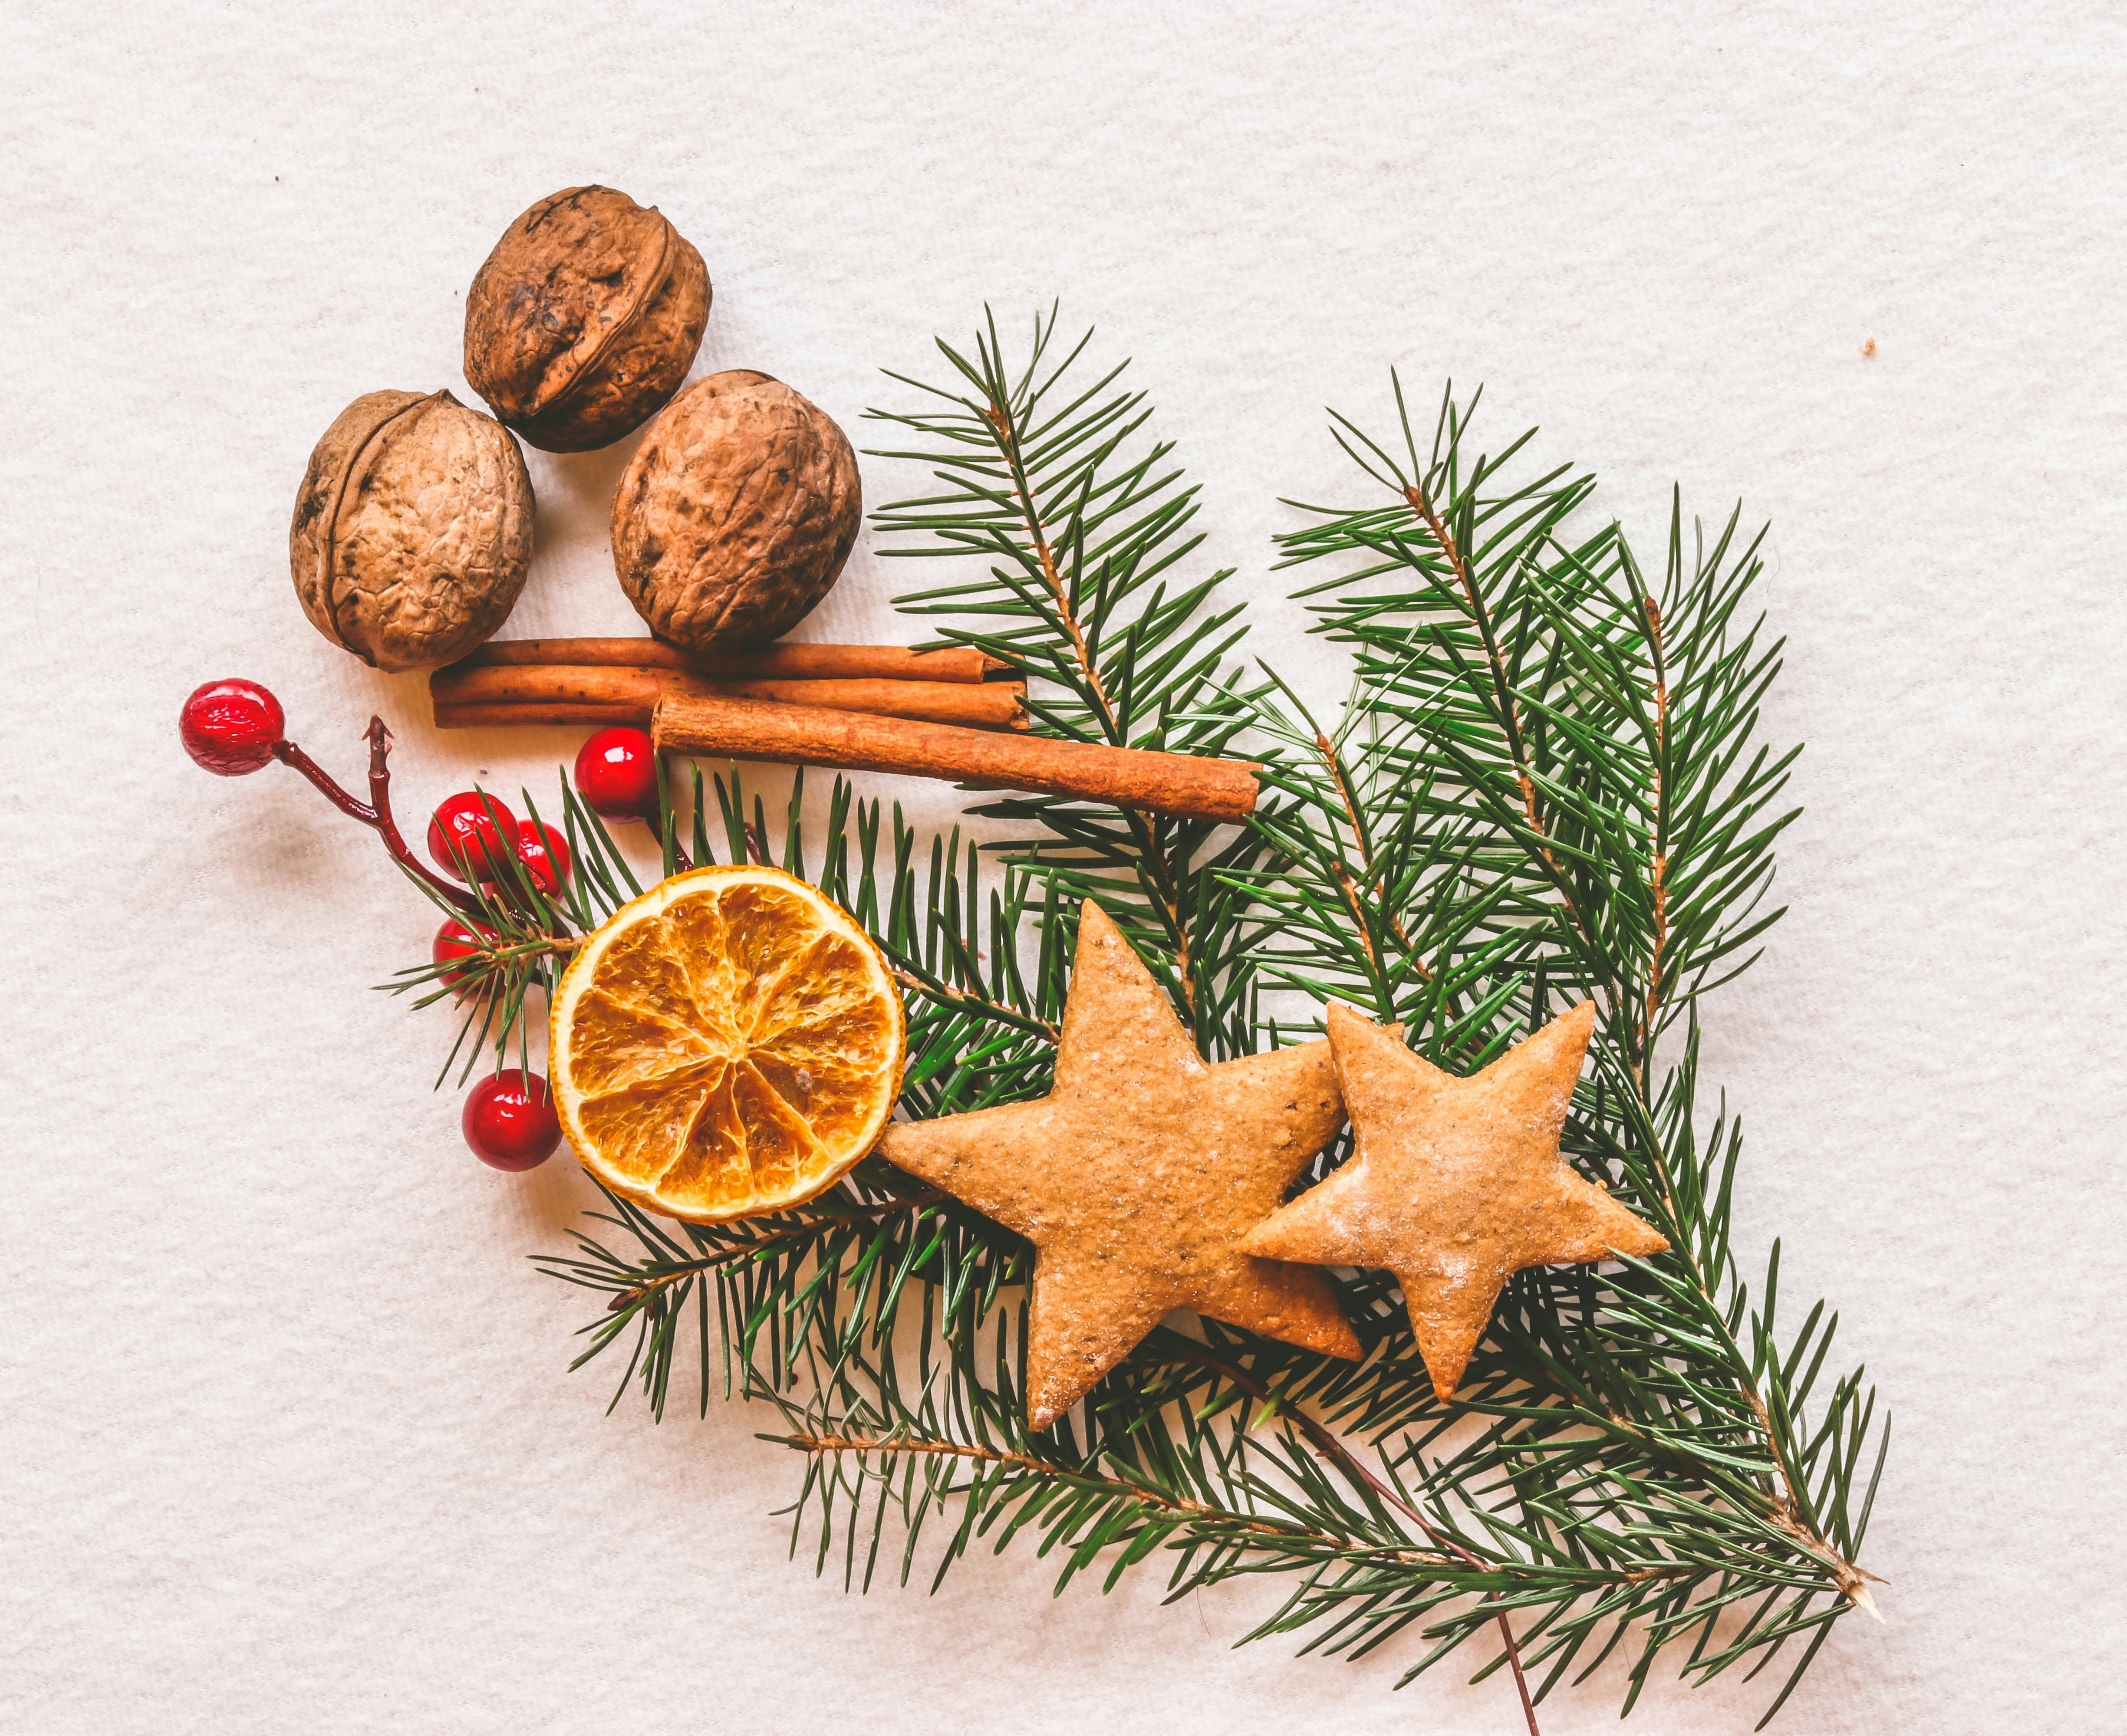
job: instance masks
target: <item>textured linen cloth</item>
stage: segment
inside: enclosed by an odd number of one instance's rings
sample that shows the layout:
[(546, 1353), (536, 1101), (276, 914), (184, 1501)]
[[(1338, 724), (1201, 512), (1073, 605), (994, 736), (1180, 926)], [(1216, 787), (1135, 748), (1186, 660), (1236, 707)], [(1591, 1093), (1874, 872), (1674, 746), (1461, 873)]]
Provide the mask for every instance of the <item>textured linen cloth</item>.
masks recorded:
[[(286, 521), (312, 442), (357, 394), (384, 387), (457, 391), (464, 291), (505, 224), (539, 195), (597, 180), (663, 207), (705, 255), (716, 297), (697, 371), (757, 367), (801, 389), (866, 447), (902, 443), (862, 412), (915, 401), (878, 369), (941, 376), (933, 333), (969, 342), (988, 300), (1012, 342), (1051, 298), (1142, 386), (1202, 494), (1201, 570), (1233, 565), (1260, 653), (1327, 704), (1346, 674), (1269, 566), (1286, 497), (1356, 504), (1366, 487), (1326, 433), (1325, 404), (1386, 428), (1392, 364), (1427, 417), (1446, 378), (1485, 390), (1480, 446), (1542, 423), (1536, 452), (1590, 466), (1645, 556), (1659, 561), (1672, 481), (1708, 520), (1772, 521), (1761, 598), (1788, 646), (1766, 737), (1806, 740), (1766, 959), (1708, 1005), (1704, 1073), (1749, 1133), (1736, 1212), (1746, 1270), (1782, 1237), (1784, 1317), (1824, 1294), (1843, 1314), (1833, 1365), (1867, 1363), (1897, 1425), (1866, 1552), (1890, 1625), (1844, 1622), (1776, 1728), (1804, 1734), (2096, 1730), (2115, 1717), (2121, 1528), (2103, 1462), (2118, 1411), (2122, 1072), (2112, 1036), (2122, 901), (2122, 251), (2127, 39), (2097, 7), (1031, 5), (31, 5), (0, 17), (0, 141), (12, 165), (0, 479), (7, 915), (0, 1725), (29, 1732), (949, 1729), (1504, 1733), (1522, 1728), (1505, 1679), (1464, 1686), (1482, 1650), (1391, 1693), (1424, 1645), (1410, 1634), (1357, 1666), (1234, 1641), (1276, 1605), (1277, 1583), (1236, 1584), (1163, 1611), (1156, 1568), (1105, 1598), (1021, 1548), (957, 1567), (942, 1589), (846, 1596), (772, 1517), (801, 1471), (739, 1404), (653, 1427), (632, 1399), (603, 1415), (616, 1369), (565, 1373), (591, 1301), (533, 1275), (523, 1256), (562, 1248), (592, 1190), (566, 1158), (512, 1179), (467, 1154), (455, 1091), (430, 1092), (448, 1029), (370, 988), (425, 954), (434, 920), (363, 835), (284, 770), (221, 783), (184, 759), (174, 721), (194, 684), (244, 674), (281, 695), (294, 739), (352, 783), (372, 708), (397, 731), (396, 798), (409, 824), (471, 780), (547, 795), (580, 731), (434, 732), (419, 677), (375, 674), (310, 628), (286, 572)], [(509, 635), (634, 632), (605, 540), (627, 444), (573, 458), (528, 452), (540, 506), (534, 565)], [(884, 560), (870, 530), (807, 637), (907, 639), (888, 598), (947, 569)], [(1659, 1666), (1632, 1731), (1747, 1729), (1786, 1663), (1693, 1693)], [(1545, 1707), (1547, 1734), (1613, 1728), (1623, 1656)], [(869, 780), (927, 826), (959, 811), (950, 788)], [(923, 490), (915, 466), (864, 458), (868, 505)]]

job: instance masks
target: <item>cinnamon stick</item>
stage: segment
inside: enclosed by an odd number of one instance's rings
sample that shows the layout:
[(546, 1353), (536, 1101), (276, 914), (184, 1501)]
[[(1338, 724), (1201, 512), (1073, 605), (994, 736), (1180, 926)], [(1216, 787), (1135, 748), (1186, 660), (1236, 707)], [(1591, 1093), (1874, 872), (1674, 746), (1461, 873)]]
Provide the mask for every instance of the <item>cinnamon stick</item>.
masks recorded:
[(601, 726), (617, 725), (647, 727), (650, 713), (643, 708), (599, 704), (548, 703), (480, 702), (452, 704), (438, 703), (434, 709), (434, 723), (438, 729), (460, 729), (480, 727), (591, 725)]
[(660, 750), (742, 759), (917, 775), (1113, 803), (1168, 815), (1228, 821), (1244, 821), (1255, 807), (1258, 767), (1254, 763), (1073, 743), (767, 701), (723, 698), (669, 691), (656, 707), (651, 730)]
[(1008, 665), (969, 646), (918, 652), (904, 646), (777, 643), (751, 651), (714, 654), (688, 652), (656, 639), (618, 637), (553, 639), (491, 642), (479, 648), (454, 668), (542, 665), (612, 666), (685, 670), (719, 679), (882, 679), (978, 684)]
[[(438, 727), (471, 726), (471, 723), (580, 721), (577, 708), (596, 706), (617, 713), (610, 721), (646, 725), (661, 693), (680, 690), (706, 697), (775, 700), (985, 728), (1025, 729), (1024, 683), (977, 684), (870, 679), (720, 681), (668, 668), (512, 665), (476, 667), (461, 665), (434, 673), (429, 683)], [(508, 713), (465, 719), (465, 708), (513, 707)]]

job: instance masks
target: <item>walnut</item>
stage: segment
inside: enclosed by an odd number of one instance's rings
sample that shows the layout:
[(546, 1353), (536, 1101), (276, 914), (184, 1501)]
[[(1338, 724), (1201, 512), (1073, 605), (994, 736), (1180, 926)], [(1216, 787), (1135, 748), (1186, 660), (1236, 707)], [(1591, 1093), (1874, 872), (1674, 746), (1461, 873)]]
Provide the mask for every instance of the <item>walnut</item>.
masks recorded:
[(757, 644), (780, 635), (816, 605), (833, 585), (855, 540), (860, 518), (860, 486), (855, 453), (836, 423), (797, 391), (762, 373), (737, 369), (703, 378), (688, 389), (651, 422), (620, 481), (613, 509), (612, 543), (621, 586), (656, 634), (697, 650)]
[(701, 256), (654, 207), (645, 209), (617, 190), (590, 186), (567, 189), (535, 204), (509, 226), (476, 275), (466, 303), (464, 373), (500, 420), (534, 446), (552, 452), (581, 452), (606, 446), (631, 432), (667, 401), (684, 378), (700, 345), (712, 291)]
[(430, 667), (456, 660), (492, 634), (507, 617), (524, 583), (533, 542), (533, 490), (521, 455), (509, 433), (489, 417), (461, 404), (450, 393), (382, 390), (360, 396), (336, 419), (312, 452), (289, 532), (291, 574), (306, 613), (326, 637), (387, 672)]

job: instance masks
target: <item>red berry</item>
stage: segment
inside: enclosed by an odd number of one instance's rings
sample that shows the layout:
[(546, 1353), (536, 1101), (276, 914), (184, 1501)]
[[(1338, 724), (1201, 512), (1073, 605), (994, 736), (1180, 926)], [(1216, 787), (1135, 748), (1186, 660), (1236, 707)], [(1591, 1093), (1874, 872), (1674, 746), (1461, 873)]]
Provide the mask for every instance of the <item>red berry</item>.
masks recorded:
[(220, 776), (241, 776), (263, 769), (273, 757), (272, 750), (283, 737), (285, 721), (282, 708), (274, 696), (260, 684), (244, 679), (231, 679), (203, 684), (189, 696), (181, 713), (181, 734), (186, 750), (198, 765)]
[(557, 830), (540, 822), (528, 820), (520, 823), (518, 829), (518, 854), (526, 865), (534, 885), (548, 894), (557, 893), (571, 868), (572, 857), (565, 839)]
[(469, 875), (486, 883), (502, 875), (515, 841), (517, 823), (512, 812), (499, 800), (483, 792), (467, 792), (449, 797), (434, 810), (427, 834), (427, 848), (433, 860), (448, 873), (463, 881)]
[[(445, 921), (437, 932), (432, 944), (432, 960), (438, 965), (453, 964), (460, 959), (476, 955), (494, 944), (496, 936), (482, 925), (462, 923), (456, 919)], [(466, 973), (462, 969), (443, 972), (438, 981), (463, 994), (462, 986)]]
[(648, 732), (628, 726), (612, 726), (595, 733), (583, 745), (575, 764), (574, 779), (578, 792), (592, 809), (609, 820), (649, 819), (660, 811), (659, 769), (654, 745)]
[(462, 1115), (462, 1133), (470, 1148), (484, 1161), (498, 1169), (517, 1172), (536, 1167), (551, 1154), (559, 1142), (561, 1132), (546, 1080), (540, 1076), (512, 1069), (481, 1081), (468, 1095)]

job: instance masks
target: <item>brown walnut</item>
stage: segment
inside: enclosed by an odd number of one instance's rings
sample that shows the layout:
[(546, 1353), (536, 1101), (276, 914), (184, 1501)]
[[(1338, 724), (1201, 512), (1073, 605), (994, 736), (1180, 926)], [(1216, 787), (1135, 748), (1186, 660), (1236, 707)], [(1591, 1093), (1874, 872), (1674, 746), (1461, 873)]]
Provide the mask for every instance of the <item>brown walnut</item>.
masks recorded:
[(505, 620), (524, 583), (532, 548), (534, 499), (530, 478), (514, 439), (494, 420), (460, 404), (451, 394), (383, 390), (359, 396), (334, 422), (312, 452), (290, 530), (291, 568), (297, 594), (311, 622), (329, 638), (380, 669), (396, 671), (436, 666), (457, 660), (491, 635)]
[(627, 435), (666, 403), (683, 380), (701, 343), (712, 291), (700, 254), (661, 213), (612, 188), (590, 186), (566, 189), (534, 205), (510, 225), (482, 266), (467, 298), (464, 375), (501, 421), (542, 450), (573, 452), (604, 447)]
[(703, 650), (759, 644), (780, 635), (813, 608), (833, 585), (854, 544), (860, 518), (860, 485), (855, 453), (837, 423), (798, 392), (762, 373), (736, 369), (699, 380), (658, 415), (646, 432), (618, 487), (613, 510), (612, 545), (621, 586), (654, 632), (685, 647)]

